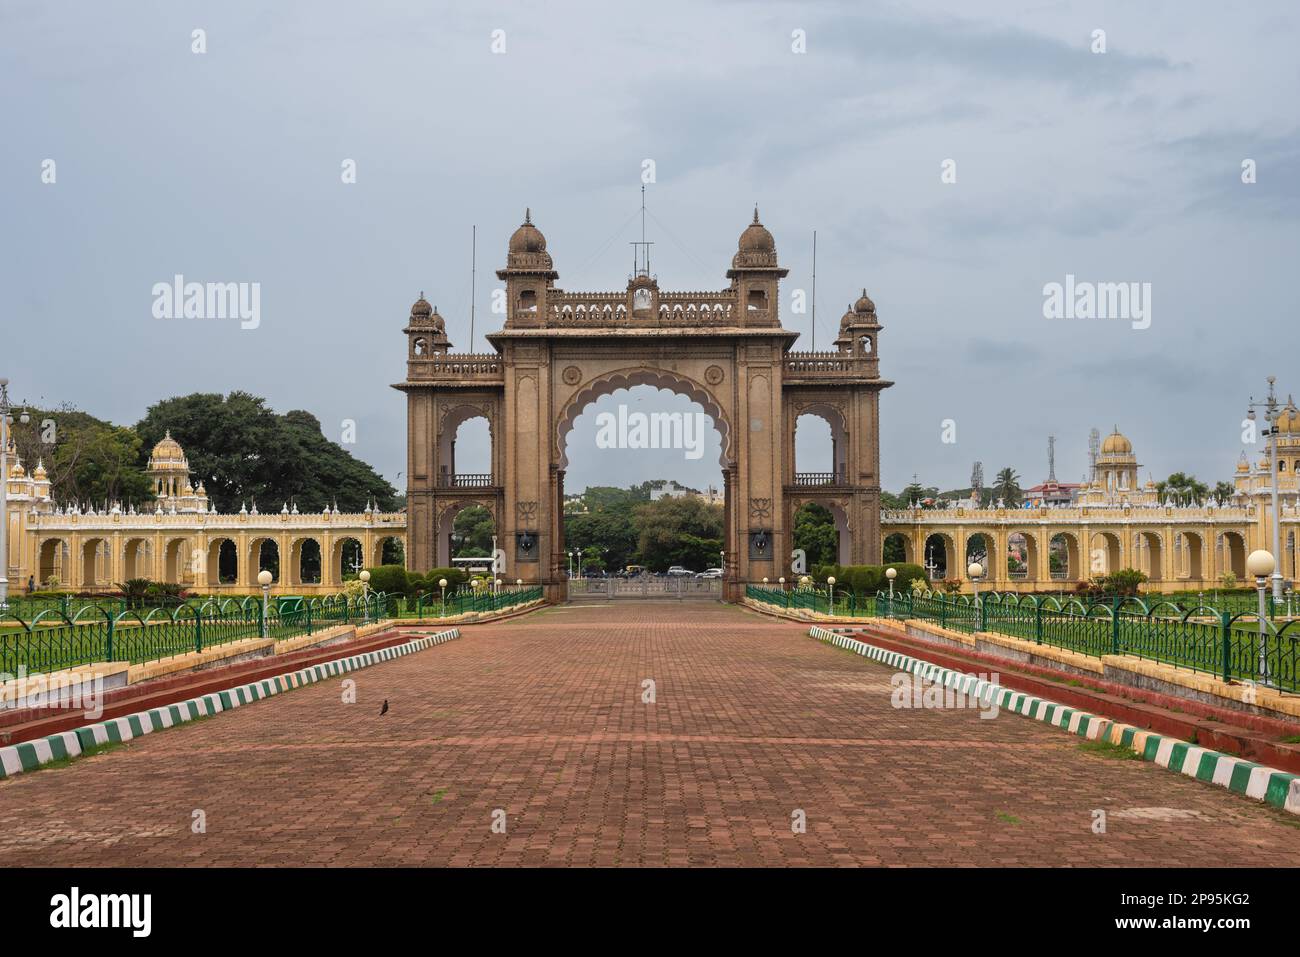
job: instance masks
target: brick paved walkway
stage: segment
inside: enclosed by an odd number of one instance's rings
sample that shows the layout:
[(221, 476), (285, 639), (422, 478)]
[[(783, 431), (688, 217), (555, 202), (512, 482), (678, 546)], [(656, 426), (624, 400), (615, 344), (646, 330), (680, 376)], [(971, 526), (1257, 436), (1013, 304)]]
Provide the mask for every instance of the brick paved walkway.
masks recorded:
[[(0, 863), (126, 865), (841, 865), (1300, 865), (1300, 828), (1279, 812), (1140, 762), (1115, 760), (1081, 752), (1077, 738), (1012, 715), (982, 721), (975, 711), (897, 711), (890, 705), (889, 669), (808, 639), (805, 628), (718, 604), (628, 604), (610, 608), (557, 608), (516, 620), (466, 629), (461, 640), (355, 674), (359, 703), (343, 704), (338, 680), (142, 739), (106, 754), (0, 783)], [(1092, 833), (1092, 810), (1108, 811), (1107, 834)], [(656, 703), (641, 703), (643, 679), (656, 681)], [(194, 810), (206, 812), (206, 834), (190, 833)], [(505, 810), (506, 834), (491, 833), (493, 810)], [(790, 832), (794, 810), (806, 812), (807, 833)]]

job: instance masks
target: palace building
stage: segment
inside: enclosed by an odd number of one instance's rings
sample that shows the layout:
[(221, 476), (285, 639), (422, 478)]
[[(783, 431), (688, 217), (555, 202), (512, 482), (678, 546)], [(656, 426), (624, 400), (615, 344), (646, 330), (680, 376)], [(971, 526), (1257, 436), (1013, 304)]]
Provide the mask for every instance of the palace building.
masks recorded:
[[(1162, 499), (1154, 481), (1141, 482), (1133, 443), (1116, 429), (1102, 441), (1088, 480), (1076, 488), (1068, 505), (1032, 499), (1026, 508), (956, 506), (932, 509), (918, 507), (883, 511), (882, 535), (902, 550), (907, 560), (927, 566), (932, 578), (960, 578), (967, 590), (966, 563), (977, 559), (986, 569), (985, 585), (998, 590), (1026, 591), (1071, 588), (1079, 582), (1123, 568), (1137, 568), (1149, 577), (1148, 591), (1220, 588), (1227, 574), (1240, 583), (1246, 582), (1245, 557), (1255, 549), (1274, 551), (1271, 465), (1266, 448), (1253, 464), (1244, 452), (1237, 465), (1233, 496), (1221, 505), (1212, 498), (1185, 505)], [(1300, 413), (1289, 399), (1277, 422), (1280, 555), (1276, 556), (1282, 576), (1294, 582), (1300, 562)]]
[(257, 573), (265, 567), (277, 571), (276, 591), (300, 594), (324, 594), (340, 591), (344, 574), (362, 565), (380, 565), (385, 542), (403, 540), (406, 522), (403, 513), (383, 513), (369, 506), (361, 514), (344, 514), (335, 508), (308, 515), (285, 503), (279, 512), (259, 513), (256, 503), (233, 514), (218, 513), (210, 503), (201, 480), (195, 488), (183, 449), (169, 432), (153, 449), (146, 468), (155, 496), (153, 508), (139, 511), (114, 504), (105, 509), (53, 501), (47, 471), (40, 461), (29, 475), (20, 460), (11, 465), (7, 479), (10, 594), (21, 595), (32, 582), (35, 586), (93, 592), (116, 591), (120, 583), (135, 577), (180, 584), (197, 593), (241, 594), (258, 592)]

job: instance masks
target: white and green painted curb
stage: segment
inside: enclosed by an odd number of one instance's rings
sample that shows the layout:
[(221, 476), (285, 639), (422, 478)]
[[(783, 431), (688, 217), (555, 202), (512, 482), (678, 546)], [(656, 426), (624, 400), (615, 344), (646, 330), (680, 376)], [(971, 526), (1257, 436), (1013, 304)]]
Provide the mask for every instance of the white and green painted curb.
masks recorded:
[(47, 762), (80, 756), (86, 750), (111, 743), (119, 743), (199, 718), (208, 717), (287, 691), (416, 652), (459, 637), (459, 629), (452, 628), (389, 647), (333, 660), (316, 665), (172, 704), (109, 720), (0, 749), (0, 780), (35, 769)]
[(892, 667), (992, 703), (998, 707), (1061, 728), (1091, 740), (1101, 740), (1133, 750), (1144, 759), (1165, 768), (1300, 815), (1300, 776), (1145, 730), (1018, 691), (920, 659), (881, 648), (819, 626), (810, 627), (810, 636)]

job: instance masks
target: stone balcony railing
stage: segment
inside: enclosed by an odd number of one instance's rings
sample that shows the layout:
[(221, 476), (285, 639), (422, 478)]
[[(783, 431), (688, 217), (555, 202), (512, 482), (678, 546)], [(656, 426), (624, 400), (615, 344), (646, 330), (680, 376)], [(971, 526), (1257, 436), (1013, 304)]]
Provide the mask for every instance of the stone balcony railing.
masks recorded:
[(504, 364), (497, 353), (435, 353), (430, 355), (413, 357), (408, 360), (409, 379), (429, 379), (462, 381), (476, 383), (504, 383)]
[(492, 487), (494, 483), (492, 473), (449, 473), (445, 472), (439, 475), (438, 487), (446, 489), (459, 488), (475, 489)]
[(804, 379), (818, 380), (823, 379), (841, 379), (847, 377), (878, 378), (878, 361), (874, 356), (866, 357), (833, 351), (789, 352), (784, 359), (784, 376), (786, 381)]

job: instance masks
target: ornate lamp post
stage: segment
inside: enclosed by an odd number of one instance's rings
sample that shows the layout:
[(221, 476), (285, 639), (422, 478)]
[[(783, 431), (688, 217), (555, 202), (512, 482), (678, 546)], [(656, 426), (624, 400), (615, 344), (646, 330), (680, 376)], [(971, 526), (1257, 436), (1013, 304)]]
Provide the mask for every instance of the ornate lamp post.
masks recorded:
[[(1252, 396), (1248, 404), (1247, 419), (1255, 422), (1257, 409), (1263, 410), (1266, 423), (1264, 433), (1269, 437), (1272, 541), (1274, 555), (1281, 554), (1280, 539), (1280, 517), (1278, 493), (1279, 476), (1277, 452), (1279, 429), (1277, 422), (1281, 415), (1281, 410), (1274, 391), (1275, 376), (1269, 376), (1267, 380), (1269, 386), (1268, 395), (1263, 402), (1256, 403)], [(1275, 603), (1280, 602), (1283, 596), (1283, 577), (1279, 567), (1275, 566), (1271, 569), (1272, 581), (1272, 594)]]
[(779, 578), (779, 582), (781, 590), (784, 594), (785, 591), (785, 586), (786, 580), (784, 576)]
[[(10, 431), (14, 418), (7, 391), (8, 379), (0, 376), (0, 612), (7, 610), (9, 553), (8, 548), (8, 532), (9, 522), (7, 513), (8, 453), (11, 440)], [(24, 407), (19, 414), (19, 421), (26, 425), (30, 420), (30, 416)]]
[(443, 578), (439, 578), (439, 585), (441, 592), (441, 613), (440, 617), (445, 617), (445, 612), (446, 590), (448, 583), (447, 579)]
[(836, 583), (836, 578), (833, 576), (828, 576), (827, 581), (829, 588), (829, 614), (833, 616), (834, 614), (834, 587)]
[(968, 565), (968, 575), (972, 582), (975, 602), (978, 608), (980, 601), (978, 586), (984, 574), (984, 569), (981, 563), (977, 562), (973, 562)]
[(888, 606), (889, 612), (889, 617), (892, 617), (892, 608), (894, 597), (894, 581), (897, 575), (897, 569), (890, 567), (886, 569), (885, 575), (888, 581), (889, 589), (889, 602)]
[(523, 582), (521, 578), (516, 580), (516, 593), (522, 591), (523, 586)]
[(1268, 576), (1275, 571), (1276, 564), (1273, 555), (1265, 550), (1255, 550), (1247, 557), (1246, 566), (1247, 573), (1255, 578), (1258, 597), (1259, 645), (1259, 677), (1266, 682), (1268, 674), (1266, 653), (1267, 649), (1267, 623), (1265, 605), (1265, 595)]
[(257, 579), (263, 594), (261, 624), (261, 637), (266, 638), (269, 634), (269, 598), (273, 575), (269, 570), (264, 569), (259, 572)]
[(371, 576), (368, 570), (363, 569), (358, 576), (363, 586), (363, 614), (365, 623), (369, 623), (368, 592), (368, 583)]

